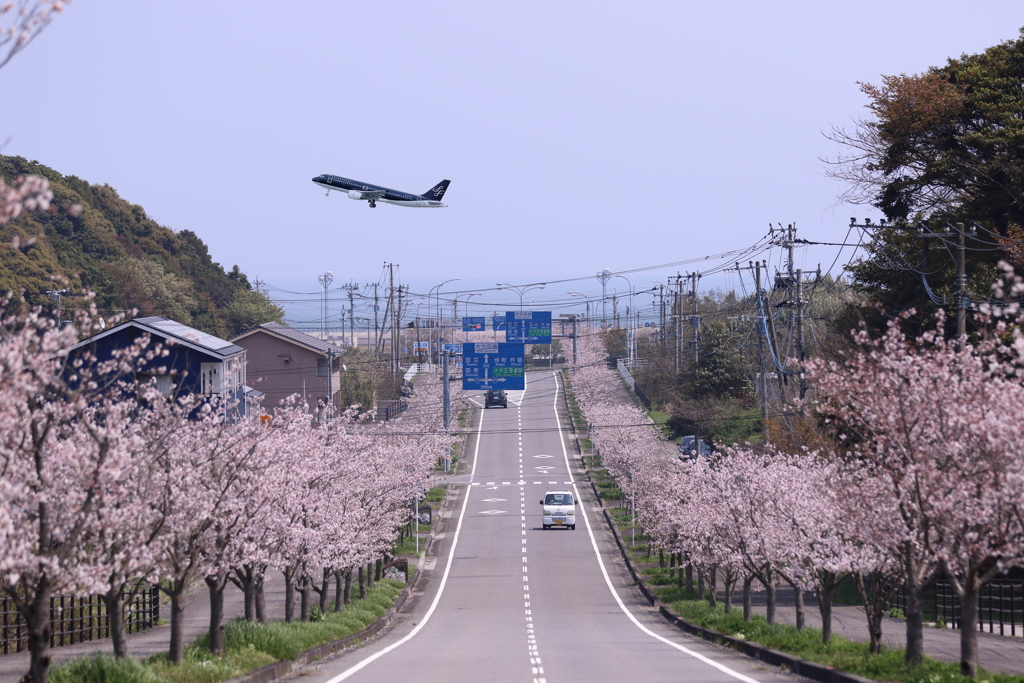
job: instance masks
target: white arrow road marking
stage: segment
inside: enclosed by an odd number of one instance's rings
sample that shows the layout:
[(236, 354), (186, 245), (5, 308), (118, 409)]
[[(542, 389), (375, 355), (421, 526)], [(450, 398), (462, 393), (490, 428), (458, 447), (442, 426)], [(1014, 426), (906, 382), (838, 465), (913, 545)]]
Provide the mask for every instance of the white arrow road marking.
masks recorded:
[(506, 499), (494, 498), (487, 498), (489, 499), (484, 499), (480, 502), (504, 502), (508, 500)]
[(551, 466), (537, 466), (533, 468), (541, 471), (545, 473), (550, 470), (556, 469), (555, 467)]
[(544, 454), (539, 454), (541, 455), (536, 455), (531, 457), (543, 459), (549, 458), (553, 458), (555, 456)]
[(500, 510), (486, 510), (488, 511), (483, 511), (479, 514), (502, 514), (507, 512), (508, 511)]

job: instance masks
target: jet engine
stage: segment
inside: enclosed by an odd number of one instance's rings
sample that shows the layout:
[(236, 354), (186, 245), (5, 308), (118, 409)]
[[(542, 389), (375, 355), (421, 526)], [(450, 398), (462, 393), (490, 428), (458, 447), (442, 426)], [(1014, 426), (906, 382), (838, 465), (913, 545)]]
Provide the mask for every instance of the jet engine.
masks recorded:
[(351, 190), (348, 192), (348, 196), (350, 199), (357, 200), (363, 199), (363, 194), (359, 191)]

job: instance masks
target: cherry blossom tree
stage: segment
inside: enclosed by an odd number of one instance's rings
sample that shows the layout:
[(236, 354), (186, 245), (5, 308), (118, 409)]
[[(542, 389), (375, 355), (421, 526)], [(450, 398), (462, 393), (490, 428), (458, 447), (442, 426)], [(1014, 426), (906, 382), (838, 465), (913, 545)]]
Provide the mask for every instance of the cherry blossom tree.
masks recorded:
[(901, 562), (907, 601), (907, 662), (920, 663), (923, 653), (922, 590), (943, 566), (963, 603), (962, 669), (967, 676), (976, 674), (976, 592), (999, 571), (985, 570), (997, 559), (1000, 568), (1020, 562), (1022, 531), (1012, 509), (1024, 491), (1018, 488), (1021, 448), (1008, 425), (1019, 423), (1019, 407), (1024, 394), (1016, 369), (1003, 360), (1007, 348), (999, 345), (999, 336), (975, 346), (945, 340), (941, 328), (909, 341), (894, 320), (883, 337), (871, 341), (863, 331), (856, 335), (861, 350), (841, 364), (816, 360), (806, 364), (822, 392), (830, 398), (819, 409), (837, 423), (849, 448), (848, 457), (867, 473), (871, 484), (851, 493), (858, 495), (863, 536)]
[(0, 304), (0, 468), (0, 562), (0, 587), (11, 597), (26, 622), (31, 660), (27, 681), (46, 681), (49, 664), (49, 598), (57, 590), (105, 592), (112, 563), (104, 561), (99, 511), (131, 475), (131, 460), (145, 445), (136, 402), (123, 400), (125, 387), (104, 382), (99, 378), (129, 374), (138, 362), (151, 362), (155, 353), (145, 351), (146, 338), (117, 353), (108, 361), (97, 363), (83, 354), (69, 361), (69, 351), (81, 332), (92, 332), (95, 310), (80, 311), (72, 324), (60, 330), (36, 308), (27, 315), (8, 315), (2, 312), (9, 301)]

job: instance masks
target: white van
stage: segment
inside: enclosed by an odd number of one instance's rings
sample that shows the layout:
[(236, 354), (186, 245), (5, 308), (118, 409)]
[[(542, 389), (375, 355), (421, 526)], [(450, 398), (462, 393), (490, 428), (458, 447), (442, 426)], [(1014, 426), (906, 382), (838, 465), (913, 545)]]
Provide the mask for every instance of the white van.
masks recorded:
[(544, 529), (563, 526), (575, 530), (576, 521), (575, 517), (574, 496), (571, 491), (548, 491), (540, 502), (543, 507), (542, 525)]

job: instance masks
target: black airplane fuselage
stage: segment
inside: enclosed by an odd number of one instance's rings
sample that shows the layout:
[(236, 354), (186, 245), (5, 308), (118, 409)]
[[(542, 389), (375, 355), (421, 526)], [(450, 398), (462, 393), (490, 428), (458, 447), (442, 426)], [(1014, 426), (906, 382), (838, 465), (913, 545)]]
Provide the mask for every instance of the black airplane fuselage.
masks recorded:
[(332, 191), (345, 192), (350, 199), (368, 201), (371, 208), (375, 206), (378, 201), (401, 206), (424, 208), (440, 208), (448, 206), (440, 201), (451, 182), (447, 179), (442, 181), (423, 194), (417, 195), (338, 176), (327, 174), (323, 174), (311, 179), (314, 183), (327, 191), (327, 196)]

